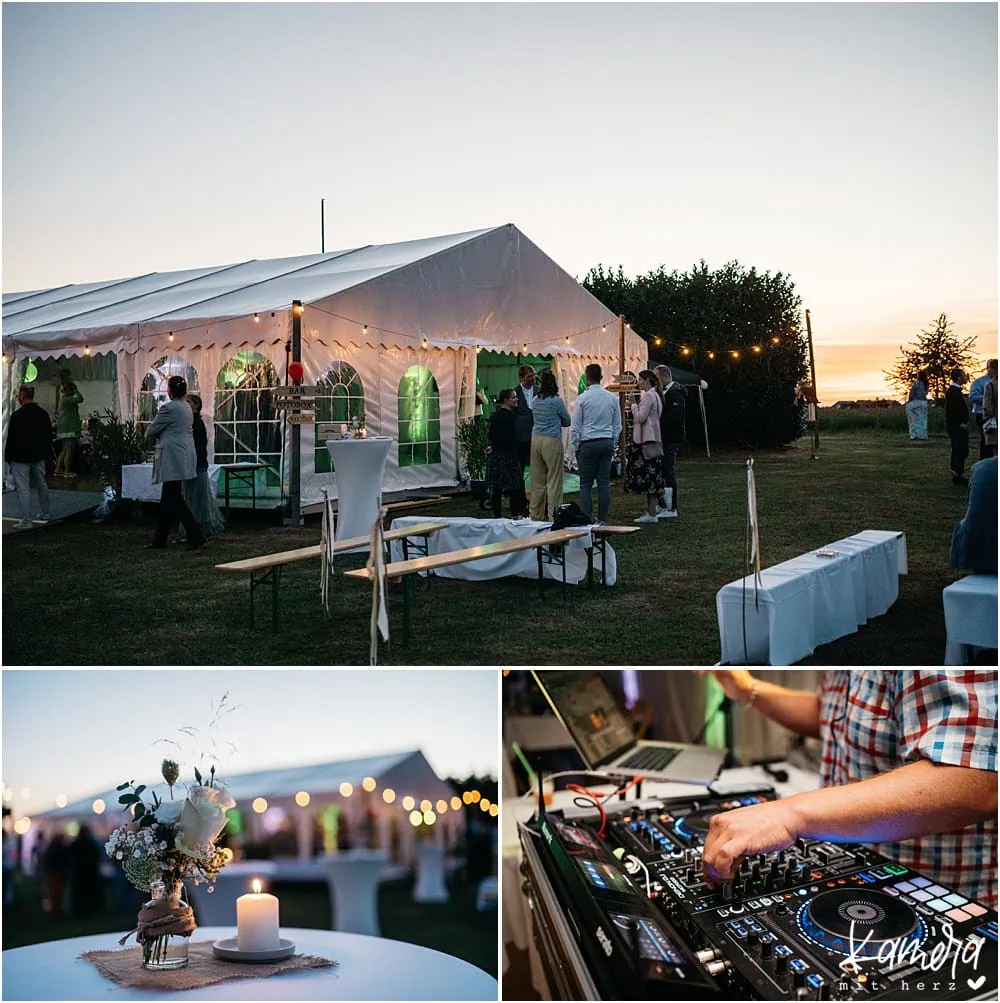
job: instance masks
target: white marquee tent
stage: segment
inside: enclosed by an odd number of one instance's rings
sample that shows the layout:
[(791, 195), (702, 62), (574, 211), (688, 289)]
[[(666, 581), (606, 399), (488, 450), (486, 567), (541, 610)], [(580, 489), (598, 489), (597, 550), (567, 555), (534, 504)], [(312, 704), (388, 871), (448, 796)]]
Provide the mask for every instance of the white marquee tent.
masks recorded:
[[(291, 258), (265, 260), (3, 295), (3, 341), (5, 364), (4, 426), (27, 360), (67, 357), (113, 357), (118, 410), (122, 415), (148, 414), (169, 373), (184, 371), (202, 396), (210, 446), (219, 461), (258, 458), (273, 465), (275, 486), (282, 462), (280, 413), (272, 411), (264, 388), (284, 384), (294, 301), (302, 301), (302, 354), (306, 384), (319, 384), (319, 395), (364, 415), (368, 435), (389, 435), (397, 441), (387, 463), (384, 487), (387, 492), (455, 484), (462, 478), (456, 442), (457, 421), (474, 413), (477, 353), (483, 351), (550, 357), (564, 398), (571, 407), (584, 366), (597, 361), (609, 378), (619, 371), (617, 318), (512, 224), (451, 235)], [(316, 501), (324, 487), (335, 495), (335, 481), (312, 425), (304, 425), (302, 437), (302, 501)], [(626, 368), (635, 372), (647, 363), (647, 346), (639, 337), (626, 330)]]

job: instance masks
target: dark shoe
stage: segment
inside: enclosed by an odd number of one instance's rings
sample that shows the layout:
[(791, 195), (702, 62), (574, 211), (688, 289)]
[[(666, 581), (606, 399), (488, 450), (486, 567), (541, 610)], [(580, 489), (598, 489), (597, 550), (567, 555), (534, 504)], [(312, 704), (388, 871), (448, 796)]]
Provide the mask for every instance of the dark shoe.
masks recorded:
[(962, 476), (953, 476), (953, 485), (963, 486), (968, 485), (969, 482), (968, 479)]

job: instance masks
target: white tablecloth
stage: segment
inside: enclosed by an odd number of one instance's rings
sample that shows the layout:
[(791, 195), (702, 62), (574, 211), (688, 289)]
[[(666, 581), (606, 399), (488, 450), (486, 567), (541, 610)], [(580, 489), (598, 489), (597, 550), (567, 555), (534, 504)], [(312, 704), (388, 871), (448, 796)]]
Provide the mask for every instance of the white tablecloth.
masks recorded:
[(341, 852), (323, 858), (332, 904), (333, 921), (336, 930), (378, 936), (381, 932), (378, 917), (378, 886), (388, 858), (383, 851), (359, 849)]
[(947, 638), (946, 642), (945, 665), (962, 665), (967, 663), (965, 647), (996, 649), (998, 642), (997, 575), (976, 574), (967, 576), (945, 588), (943, 592), (943, 604)]
[[(170, 992), (121, 988), (99, 974), (94, 966), (78, 957), (84, 951), (117, 948), (120, 934), (107, 934), (48, 942), (3, 952), (3, 1000), (206, 1000), (229, 1001), (307, 1000), (497, 1000), (497, 981), (481, 970), (455, 957), (403, 942), (351, 934), (310, 929), (281, 928), (281, 936), (294, 942), (299, 952), (326, 957), (340, 962), (337, 967), (291, 972), (268, 978), (235, 980), (185, 992)], [(194, 941), (211, 941), (235, 935), (235, 927), (209, 927), (196, 930)]]
[(231, 863), (220, 872), (210, 893), (208, 884), (194, 884), (191, 880), (185, 883), (186, 900), (194, 907), (197, 921), (200, 926), (230, 925), (236, 923), (236, 899), (252, 890), (252, 881), (256, 878), (262, 881), (262, 890), (266, 891), (278, 868), (272, 861), (256, 861), (242, 860)]
[[(124, 465), (122, 471), (122, 497), (147, 502), (159, 502), (162, 488), (161, 484), (152, 484), (152, 463)], [(217, 464), (210, 464), (208, 472), (209, 482), (217, 498), (218, 492), (218, 475), (221, 465)]]
[[(907, 573), (906, 536), (896, 531), (867, 530), (820, 549), (837, 552), (837, 557), (820, 557), (814, 551), (762, 571), (760, 588), (756, 588), (753, 576), (725, 585), (716, 595), (722, 663), (790, 665), (812, 654), (816, 647), (852, 633), (871, 618), (884, 614), (898, 598), (898, 576)], [(743, 640), (743, 613), (745, 603), (746, 651)]]
[[(434, 521), (447, 522), (448, 526), (428, 536), (430, 555), (531, 536), (551, 528), (551, 523), (526, 520), (461, 518), (439, 518), (435, 516)], [(435, 576), (467, 580), (486, 580), (514, 575), (537, 579), (537, 558), (534, 549), (491, 557), (436, 570)], [(585, 579), (587, 568), (586, 549), (592, 545), (590, 533), (569, 542), (566, 552), (566, 581), (575, 585)], [(427, 516), (407, 516), (394, 519), (390, 528), (397, 529), (427, 521)], [(608, 566), (607, 585), (614, 585), (616, 578), (616, 559), (612, 546), (606, 548)], [(545, 564), (542, 569), (545, 577), (561, 580), (561, 571), (557, 565)], [(402, 542), (393, 540), (391, 544), (391, 560), (403, 560)], [(599, 552), (594, 551), (595, 579), (600, 577)]]
[(326, 445), (334, 466), (338, 504), (335, 539), (346, 539), (369, 535), (381, 505), (384, 468), (390, 448), (394, 441), (391, 437), (382, 436), (362, 439), (328, 439)]

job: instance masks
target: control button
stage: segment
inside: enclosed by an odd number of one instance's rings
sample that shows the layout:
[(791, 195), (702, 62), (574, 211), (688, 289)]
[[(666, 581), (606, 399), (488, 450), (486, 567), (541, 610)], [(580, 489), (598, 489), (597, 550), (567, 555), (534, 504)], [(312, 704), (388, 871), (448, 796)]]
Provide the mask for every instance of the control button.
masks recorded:
[(952, 893), (944, 897), (944, 901), (953, 906), (961, 906), (968, 901), (966, 898), (956, 893)]
[(774, 954), (774, 946), (772, 941), (764, 940), (762, 937), (760, 948), (760, 956), (762, 960), (770, 960)]
[(899, 897), (901, 892), (890, 886), (888, 886), (882, 889), (884, 892), (894, 897)]
[(976, 903), (971, 903), (971, 902), (963, 907), (965, 910), (974, 916), (980, 916), (986, 913), (986, 909)]
[(928, 906), (937, 912), (946, 912), (949, 908), (949, 904), (942, 898), (932, 900), (928, 904)]
[(934, 897), (948, 895), (948, 889), (936, 884), (926, 888), (926, 891)]
[(930, 880), (922, 877), (918, 877), (913, 879), (913, 885), (918, 888), (925, 888), (931, 884)]
[(759, 901), (761, 906), (770, 906), (773, 900), (769, 897), (761, 897)]
[(917, 886), (911, 881), (905, 881), (899, 882), (894, 886), (901, 892), (912, 892)]
[(905, 894), (901, 894), (900, 897), (901, 900), (911, 905), (916, 903), (915, 899), (909, 895)]
[(746, 902), (747, 909), (755, 910), (761, 907), (761, 901), (757, 900), (753, 900)]
[(898, 864), (885, 864), (884, 869), (889, 873), (895, 875), (900, 875), (908, 873), (908, 868)]
[(916, 901), (925, 902), (935, 897), (926, 890), (918, 889), (911, 894)]
[(780, 957), (787, 959), (791, 954), (791, 949), (785, 945), (778, 945), (775, 949), (775, 954)]
[(718, 908), (718, 915), (721, 917), (725, 917), (730, 914), (730, 910), (727, 908)]
[(809, 967), (806, 963), (800, 959), (795, 958), (790, 960), (789, 965), (792, 970), (798, 972), (803, 972)]
[(973, 918), (971, 914), (959, 908), (953, 908), (944, 914), (954, 922), (962, 922)]
[(870, 884), (875, 882), (875, 877), (871, 874), (862, 872), (856, 876), (865, 882)]
[(936, 914), (925, 905), (919, 903), (915, 905), (915, 909), (919, 912), (927, 916), (933, 916)]

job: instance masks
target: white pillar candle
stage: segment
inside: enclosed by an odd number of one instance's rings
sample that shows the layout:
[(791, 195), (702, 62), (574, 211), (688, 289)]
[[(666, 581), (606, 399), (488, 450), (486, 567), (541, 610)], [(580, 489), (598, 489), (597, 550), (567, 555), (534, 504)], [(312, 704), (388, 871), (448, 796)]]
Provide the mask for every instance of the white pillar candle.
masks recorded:
[(276, 950), (279, 946), (279, 906), (277, 897), (267, 893), (261, 893), (261, 882), (256, 878), (253, 883), (253, 893), (244, 894), (237, 899), (237, 930), (238, 950), (243, 951), (257, 951)]

